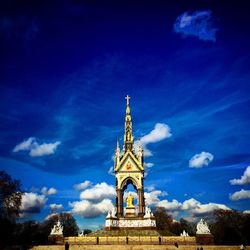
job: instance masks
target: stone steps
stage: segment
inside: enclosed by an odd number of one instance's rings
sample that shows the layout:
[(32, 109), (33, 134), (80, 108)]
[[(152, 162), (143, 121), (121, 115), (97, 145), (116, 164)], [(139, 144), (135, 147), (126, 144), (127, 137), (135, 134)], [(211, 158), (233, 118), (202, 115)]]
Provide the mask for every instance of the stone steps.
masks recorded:
[[(106, 245), (70, 245), (70, 246), (69, 250), (121, 250), (178, 250), (176, 249), (185, 250), (197, 250), (197, 246), (179, 245), (178, 249), (174, 246), (162, 245), (158, 246), (154, 245)], [(238, 246), (203, 246), (203, 250), (238, 250), (241, 248)], [(51, 246), (36, 246), (30, 249), (35, 250), (64, 250), (64, 246), (63, 245), (59, 246), (53, 245), (49, 245)], [(250, 246), (249, 246), (245, 249), (250, 250)]]

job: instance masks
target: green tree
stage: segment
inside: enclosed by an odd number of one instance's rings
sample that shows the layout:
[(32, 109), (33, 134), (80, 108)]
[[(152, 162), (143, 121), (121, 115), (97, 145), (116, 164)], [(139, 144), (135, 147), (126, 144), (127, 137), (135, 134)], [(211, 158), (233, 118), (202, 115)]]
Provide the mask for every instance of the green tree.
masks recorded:
[(247, 222), (249, 222), (249, 216), (244, 215), (244, 214), (237, 211), (231, 210), (216, 210), (214, 213), (214, 222), (211, 226), (211, 231), (214, 236), (216, 245), (217, 244), (223, 244), (232, 245), (245, 243), (249, 243), (250, 242), (243, 242), (246, 241), (249, 237), (249, 223), (247, 226)]
[(242, 237), (242, 242), (243, 242), (247, 245), (249, 245), (250, 243), (250, 215), (249, 213), (245, 213), (244, 215), (243, 213), (243, 219), (242, 232), (243, 230)]
[(16, 219), (19, 215), (19, 211), (21, 204), (21, 185), (19, 181), (17, 180), (13, 180), (10, 175), (9, 175), (4, 171), (0, 171), (0, 235), (1, 239), (0, 244), (0, 249), (9, 244), (12, 244), (13, 240), (13, 233), (15, 229), (16, 224), (15, 223)]
[(157, 230), (161, 231), (162, 234), (167, 235), (171, 234), (170, 232), (171, 226), (173, 222), (173, 219), (171, 215), (167, 214), (166, 209), (162, 207), (157, 207), (154, 213), (155, 218), (156, 220), (156, 224)]
[(92, 230), (88, 229), (83, 229), (83, 233), (84, 235), (92, 233)]
[(19, 216), (19, 211), (21, 204), (22, 193), (21, 192), (21, 185), (19, 180), (13, 180), (10, 175), (9, 175), (4, 171), (0, 171), (0, 217), (2, 218), (6, 218), (12, 220)]
[(194, 236), (196, 232), (195, 225), (194, 223), (191, 223), (186, 220), (182, 218), (180, 220), (180, 224), (182, 231), (182, 233), (184, 229), (190, 236)]
[(171, 225), (170, 231), (176, 235), (180, 235), (183, 231), (182, 227), (181, 226), (180, 222), (174, 221)]

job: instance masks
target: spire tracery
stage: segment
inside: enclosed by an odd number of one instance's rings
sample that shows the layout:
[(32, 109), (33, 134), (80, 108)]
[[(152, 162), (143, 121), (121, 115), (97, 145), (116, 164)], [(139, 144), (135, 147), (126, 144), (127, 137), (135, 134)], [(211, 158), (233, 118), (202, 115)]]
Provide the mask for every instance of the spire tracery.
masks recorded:
[(130, 107), (130, 101), (129, 103), (130, 97), (128, 95), (125, 97), (126, 101), (126, 110), (125, 123), (124, 140), (124, 148), (125, 152), (129, 150), (131, 151), (133, 150), (133, 146), (134, 140), (132, 132), (132, 120), (130, 112), (131, 112)]

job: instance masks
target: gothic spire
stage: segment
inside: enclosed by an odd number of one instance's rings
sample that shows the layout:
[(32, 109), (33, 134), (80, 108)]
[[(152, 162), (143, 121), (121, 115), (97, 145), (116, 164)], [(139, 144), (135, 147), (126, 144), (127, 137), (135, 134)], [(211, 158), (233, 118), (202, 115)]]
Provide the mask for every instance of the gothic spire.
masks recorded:
[(125, 152), (129, 150), (131, 151), (133, 148), (134, 139), (132, 133), (132, 121), (130, 113), (130, 102), (129, 104), (130, 97), (128, 95), (125, 97), (126, 101), (126, 109), (125, 124), (124, 141), (124, 148)]

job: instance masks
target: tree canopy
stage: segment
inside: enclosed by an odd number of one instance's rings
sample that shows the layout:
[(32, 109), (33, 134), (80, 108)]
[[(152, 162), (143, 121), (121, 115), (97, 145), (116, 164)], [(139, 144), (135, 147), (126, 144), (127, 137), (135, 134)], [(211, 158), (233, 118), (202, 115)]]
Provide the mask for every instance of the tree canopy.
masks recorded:
[(21, 191), (21, 186), (20, 181), (16, 180), (13, 180), (10, 175), (9, 175), (4, 171), (0, 171), (0, 226), (0, 235), (2, 239), (0, 242), (0, 248), (12, 242), (13, 233), (15, 229), (15, 221), (18, 216), (19, 216), (19, 212), (21, 204), (21, 200), (22, 196)]
[(22, 196), (21, 191), (21, 185), (19, 180), (13, 180), (10, 175), (9, 175), (4, 171), (0, 171), (0, 214), (1, 218), (5, 218), (12, 219), (18, 217), (21, 204), (21, 200)]

